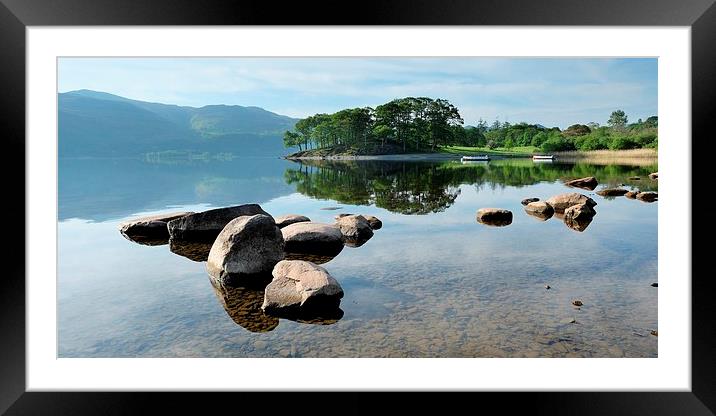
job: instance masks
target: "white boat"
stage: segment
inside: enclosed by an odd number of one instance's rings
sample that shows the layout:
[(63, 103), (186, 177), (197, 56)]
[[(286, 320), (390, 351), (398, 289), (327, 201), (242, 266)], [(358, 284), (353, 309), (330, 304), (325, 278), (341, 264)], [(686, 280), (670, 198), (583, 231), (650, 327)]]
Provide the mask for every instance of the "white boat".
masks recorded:
[(550, 161), (555, 159), (554, 155), (533, 155), (533, 160), (550, 160)]
[(461, 157), (461, 161), (465, 162), (466, 161), (489, 161), (490, 157), (487, 155), (476, 155), (474, 156), (463, 156)]

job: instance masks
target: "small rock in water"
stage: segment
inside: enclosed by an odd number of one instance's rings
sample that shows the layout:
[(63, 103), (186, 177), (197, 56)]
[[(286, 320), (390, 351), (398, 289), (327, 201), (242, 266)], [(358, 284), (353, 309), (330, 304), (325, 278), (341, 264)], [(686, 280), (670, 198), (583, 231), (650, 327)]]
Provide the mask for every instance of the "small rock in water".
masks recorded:
[[(629, 190), (617, 188), (606, 188), (608, 189), (604, 189), (597, 192), (596, 193), (601, 196), (621, 196), (625, 195), (628, 191)], [(619, 186), (623, 186), (623, 183), (622, 185)]]
[(652, 283), (651, 286), (652, 287), (658, 287), (658, 283), (654, 282), (656, 283)]
[(636, 196), (641, 192), (638, 190), (633, 190), (635, 191), (630, 191), (625, 194), (624, 196), (627, 198), (632, 199), (636, 199)]
[(583, 306), (583, 302), (580, 300), (574, 300), (570, 303), (572, 303), (572, 305), (579, 307)]
[(658, 336), (658, 331), (654, 330), (652, 330), (651, 329), (650, 334), (654, 336)]
[(311, 222), (310, 218), (302, 215), (294, 214), (289, 214), (278, 217), (276, 217), (275, 220), (276, 225), (280, 228), (283, 228), (289, 225), (300, 222)]
[(638, 176), (633, 176), (628, 178), (630, 180), (640, 180), (642, 179)]
[(549, 290), (550, 288), (551, 290), (551, 286), (549, 285), (545, 285), (545, 289)]
[(498, 226), (505, 226), (511, 224), (513, 217), (512, 212), (508, 210), (504, 209), (492, 208), (482, 208), (477, 211), (477, 222), (487, 225)]
[(658, 172), (653, 172), (655, 173), (652, 173), (648, 175), (650, 179), (654, 180), (658, 180)]
[(596, 178), (592, 177), (586, 177), (584, 178), (576, 179), (565, 182), (565, 185), (572, 187), (575, 187), (583, 189), (591, 190), (595, 189), (598, 184)]
[(323, 207), (325, 208), (321, 208), (321, 210), (338, 210), (343, 208), (341, 207)]
[(636, 195), (636, 199), (637, 199), (644, 202), (653, 202), (658, 200), (658, 193), (656, 192), (642, 192)]
[(526, 205), (530, 203), (539, 201), (539, 198), (526, 198), (521, 201), (522, 206), (523, 205)]

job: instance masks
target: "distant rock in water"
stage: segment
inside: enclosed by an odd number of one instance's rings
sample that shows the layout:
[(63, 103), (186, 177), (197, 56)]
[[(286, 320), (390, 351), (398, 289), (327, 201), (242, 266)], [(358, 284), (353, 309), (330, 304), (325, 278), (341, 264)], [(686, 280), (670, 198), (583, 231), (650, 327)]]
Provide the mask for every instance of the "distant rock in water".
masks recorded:
[(610, 197), (622, 196), (629, 192), (628, 190), (619, 188), (607, 188), (596, 192), (596, 193), (601, 196)]
[(341, 252), (344, 246), (343, 240), (343, 236), (338, 226), (331, 224), (327, 224), (311, 222), (300, 222), (285, 227), (281, 230), (285, 243), (285, 250), (287, 254), (305, 254), (326, 256), (330, 256), (334, 257)]
[(213, 241), (228, 223), (235, 218), (242, 216), (250, 216), (259, 214), (271, 216), (257, 204), (246, 204), (230, 207), (213, 209), (185, 216), (168, 222), (167, 225), (171, 239), (198, 240)]
[(653, 172), (655, 173), (651, 173), (647, 176), (651, 179), (654, 180), (658, 180), (658, 172)]
[(526, 213), (534, 217), (544, 221), (550, 218), (554, 215), (554, 209), (550, 205), (545, 202), (541, 201), (533, 202), (527, 204), (524, 208)]
[(249, 286), (233, 286), (225, 284), (209, 276), (214, 292), (223, 308), (231, 319), (237, 324), (251, 332), (259, 333), (273, 331), (279, 324), (279, 319), (265, 314), (261, 308), (264, 298), (264, 288), (270, 279), (270, 275), (267, 275), (265, 280)]
[(593, 207), (598, 204), (592, 199), (584, 195), (577, 193), (566, 193), (550, 197), (546, 202), (553, 208), (555, 212), (559, 213), (563, 213), (566, 209), (574, 205), (583, 204)]
[(624, 194), (625, 197), (631, 199), (636, 199), (636, 196), (641, 192), (638, 190), (634, 190), (636, 191), (630, 191)]
[(190, 241), (169, 239), (169, 245), (170, 251), (175, 254), (182, 256), (196, 262), (203, 262), (207, 260), (213, 243), (204, 241)]
[[(382, 221), (376, 217), (371, 215), (363, 215), (363, 216), (368, 222), (372, 230), (377, 230), (382, 228)], [(341, 213), (333, 217), (337, 220), (336, 223), (341, 218), (354, 215), (356, 214), (345, 213)]]
[(656, 192), (640, 192), (640, 193), (636, 195), (636, 199), (637, 199), (644, 202), (654, 202), (658, 200), (658, 193)]
[(504, 209), (492, 208), (482, 208), (477, 211), (476, 218), (478, 222), (486, 225), (499, 226), (505, 226), (511, 224), (513, 217), (512, 212), (508, 210)]
[(270, 314), (281, 313), (289, 314), (301, 310), (334, 310), (338, 308), (344, 293), (340, 285), (325, 269), (310, 262), (294, 260), (284, 260), (275, 265), (272, 274), (274, 279), (266, 287), (262, 309)]
[(586, 177), (572, 180), (565, 182), (565, 185), (572, 187), (575, 187), (588, 190), (594, 190), (598, 184), (597, 178), (593, 177)]
[(633, 180), (631, 181), (640, 180), (642, 179), (638, 176), (632, 176), (627, 179), (629, 180)]
[(594, 216), (596, 215), (596, 211), (590, 206), (586, 204), (578, 204), (570, 207), (565, 210), (563, 220), (568, 227), (576, 231), (583, 232), (589, 225), (592, 221)]
[(169, 235), (167, 224), (170, 221), (192, 214), (192, 212), (173, 212), (171, 213), (166, 213), (132, 219), (124, 222), (120, 225), (119, 229), (122, 235), (129, 240), (140, 244), (149, 245), (160, 245), (168, 243)]
[(323, 210), (338, 210), (343, 208), (341, 207), (324, 207), (319, 209)]
[(289, 214), (275, 218), (276, 225), (280, 228), (284, 228), (284, 227), (295, 223), (302, 222), (311, 222), (310, 218), (302, 215), (293, 214)]
[(539, 198), (526, 198), (521, 201), (521, 203), (524, 207), (525, 206), (533, 202), (536, 202), (540, 200)]
[(373, 230), (366, 218), (361, 215), (350, 215), (341, 217), (336, 220), (336, 223), (340, 230), (345, 244), (350, 247), (359, 247), (369, 240), (374, 235)]
[(281, 231), (276, 225), (273, 218), (267, 215), (260, 214), (251, 216), (241, 216), (229, 222), (217, 237), (211, 248), (207, 263), (207, 269), (210, 275), (223, 283), (241, 281), (247, 279), (256, 279), (271, 272), (276, 264), (284, 258), (284, 241)]

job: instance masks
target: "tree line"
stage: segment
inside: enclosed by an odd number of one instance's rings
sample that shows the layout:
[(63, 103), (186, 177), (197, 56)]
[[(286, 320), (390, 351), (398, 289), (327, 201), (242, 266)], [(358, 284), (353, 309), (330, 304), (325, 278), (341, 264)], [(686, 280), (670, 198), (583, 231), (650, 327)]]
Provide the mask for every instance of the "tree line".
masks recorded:
[(564, 130), (554, 127), (549, 128), (538, 124), (500, 122), (496, 120), (489, 125), (481, 118), (475, 126), (464, 126), (464, 121), (457, 108), (447, 100), (424, 97), (407, 97), (393, 100), (374, 108), (368, 107), (346, 109), (330, 114), (316, 114), (298, 121), (292, 131), (285, 131), (283, 144), (287, 147), (297, 147), (301, 150), (331, 148), (340, 146), (364, 149), (389, 146), (401, 151), (435, 151), (444, 146), (466, 146), (493, 149), (532, 146), (546, 152), (577, 150), (656, 148), (658, 144), (658, 117), (654, 116), (629, 124), (627, 116), (621, 109), (612, 112), (606, 127), (597, 123), (575, 124)]

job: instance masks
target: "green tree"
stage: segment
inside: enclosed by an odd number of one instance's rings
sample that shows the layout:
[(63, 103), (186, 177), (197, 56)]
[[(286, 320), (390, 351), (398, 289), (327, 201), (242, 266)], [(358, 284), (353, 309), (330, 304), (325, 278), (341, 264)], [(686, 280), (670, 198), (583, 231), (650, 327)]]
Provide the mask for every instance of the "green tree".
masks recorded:
[(624, 111), (620, 110), (616, 110), (612, 112), (608, 121), (609, 126), (616, 128), (623, 128), (627, 124), (628, 120), (627, 116)]

